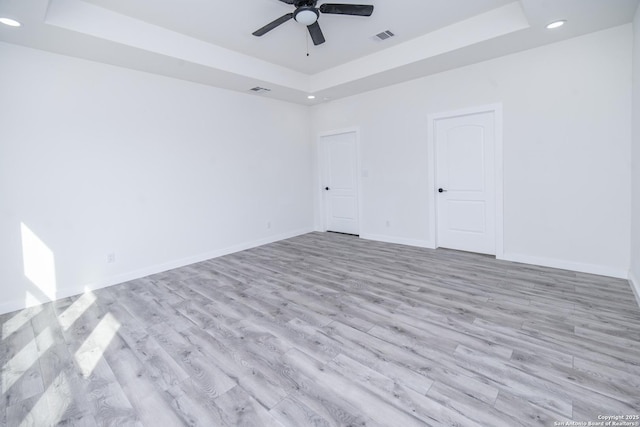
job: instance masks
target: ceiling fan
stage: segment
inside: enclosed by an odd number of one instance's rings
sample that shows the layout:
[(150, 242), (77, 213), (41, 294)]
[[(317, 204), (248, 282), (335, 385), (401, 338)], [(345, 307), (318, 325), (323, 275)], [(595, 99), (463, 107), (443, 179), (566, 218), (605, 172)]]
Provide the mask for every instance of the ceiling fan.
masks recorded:
[(319, 45), (325, 42), (325, 38), (317, 21), (321, 13), (326, 14), (335, 14), (361, 16), (371, 16), (374, 6), (372, 5), (347, 4), (326, 3), (316, 8), (317, 0), (280, 0), (281, 2), (293, 5), (296, 7), (295, 11), (284, 15), (252, 33), (255, 36), (261, 36), (293, 18), (298, 22), (307, 26), (310, 35), (313, 41), (314, 45)]

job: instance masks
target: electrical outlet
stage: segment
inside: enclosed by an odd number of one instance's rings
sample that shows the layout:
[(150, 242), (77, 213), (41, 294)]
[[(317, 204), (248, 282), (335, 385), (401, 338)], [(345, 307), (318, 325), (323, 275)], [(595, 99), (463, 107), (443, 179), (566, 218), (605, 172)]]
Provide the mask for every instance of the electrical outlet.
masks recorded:
[(109, 254), (108, 252), (106, 259), (107, 259), (107, 263), (115, 263), (115, 252), (110, 252)]

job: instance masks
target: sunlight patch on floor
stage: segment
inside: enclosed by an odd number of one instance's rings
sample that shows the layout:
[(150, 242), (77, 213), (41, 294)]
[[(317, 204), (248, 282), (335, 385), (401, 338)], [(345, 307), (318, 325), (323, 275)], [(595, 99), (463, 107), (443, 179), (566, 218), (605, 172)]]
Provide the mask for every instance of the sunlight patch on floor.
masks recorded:
[(2, 340), (4, 340), (19, 330), (33, 318), (42, 311), (42, 307), (39, 306), (28, 309), (22, 310), (18, 312), (10, 319), (5, 322), (2, 327)]
[(85, 311), (97, 300), (96, 296), (91, 292), (87, 292), (83, 294), (61, 314), (58, 318), (60, 324), (64, 331), (66, 331), (73, 325), (76, 320), (80, 318)]
[(75, 358), (80, 368), (82, 374), (85, 378), (89, 377), (102, 357), (104, 352), (115, 336), (121, 325), (111, 313), (107, 313), (96, 326), (80, 347), (75, 354)]
[[(25, 373), (35, 364), (38, 363), (39, 354), (48, 350), (53, 343), (50, 330), (47, 328), (34, 338), (9, 360), (2, 366), (2, 392), (7, 393), (16, 382), (20, 380)], [(37, 342), (41, 344), (39, 348)]]
[(48, 404), (49, 418), (50, 425), (58, 425), (66, 413), (67, 409), (72, 401), (73, 397), (73, 393), (70, 386), (66, 374), (61, 371), (44, 392), (39, 402), (32, 410), (32, 412), (37, 410), (37, 408), (43, 400)]

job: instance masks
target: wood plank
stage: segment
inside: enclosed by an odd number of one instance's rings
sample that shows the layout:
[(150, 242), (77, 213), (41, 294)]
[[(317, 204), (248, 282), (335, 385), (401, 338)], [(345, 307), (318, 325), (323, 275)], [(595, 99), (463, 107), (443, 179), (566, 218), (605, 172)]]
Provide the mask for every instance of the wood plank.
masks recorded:
[(530, 401), (551, 411), (557, 412), (561, 416), (572, 417), (572, 401), (570, 393), (563, 390), (558, 387), (539, 378), (532, 373), (510, 368), (509, 362), (501, 361), (461, 345), (454, 353), (457, 363), (469, 370), (474, 371), (488, 379), (502, 390), (506, 390), (514, 395)]
[(223, 421), (227, 426), (250, 427), (258, 426), (265, 427), (281, 427), (282, 425), (262, 406), (239, 386), (237, 386), (215, 399), (215, 403), (221, 410)]
[(292, 349), (286, 354), (285, 359), (288, 364), (301, 371), (315, 382), (325, 388), (333, 390), (340, 390), (342, 398), (358, 409), (360, 413), (366, 414), (382, 425), (424, 426), (424, 422), (409, 412), (395, 407), (385, 399), (380, 397), (369, 389), (356, 382), (346, 378), (334, 369), (296, 349)]
[(222, 418), (222, 411), (219, 407), (215, 405), (214, 400), (208, 398), (199, 391), (199, 387), (192, 379), (188, 378), (187, 379), (167, 390), (166, 393), (170, 400), (170, 404), (176, 414), (182, 421), (183, 425), (195, 427), (198, 426), (206, 427), (226, 425)]
[(49, 425), (52, 419), (48, 409), (46, 397), (42, 394), (37, 394), (10, 405), (6, 409), (6, 419), (7, 425), (12, 426), (37, 427)]
[(31, 323), (28, 321), (3, 340), (1, 348), (2, 356), (2, 366), (1, 377), (3, 401), (8, 406), (18, 404), (22, 401), (44, 393), (44, 386), (39, 361), (39, 353), (35, 335)]
[[(99, 426), (108, 425), (142, 425), (135, 410), (131, 404), (115, 374), (103, 356), (101, 349), (105, 349), (110, 344), (104, 334), (104, 330), (97, 334), (93, 334), (104, 316), (103, 312), (97, 305), (93, 304), (87, 307), (80, 317), (67, 329), (59, 329), (63, 337), (67, 351), (59, 354), (68, 354), (73, 365), (74, 374), (80, 378), (79, 387), (85, 388), (83, 394), (91, 406), (91, 413)], [(67, 310), (78, 297), (74, 297), (52, 303), (53, 308), (59, 316)], [(82, 403), (83, 397), (74, 395), (74, 401), (71, 407)], [(100, 341), (101, 335), (106, 342)]]
[(382, 426), (364, 415), (351, 415), (338, 406), (332, 405), (325, 400), (318, 398), (313, 398), (301, 393), (292, 393), (285, 398), (275, 407), (270, 412), (274, 418), (284, 426), (290, 427), (309, 426), (335, 427), (342, 426)]
[(39, 353), (39, 363), (42, 371), (42, 375), (50, 417), (60, 423), (68, 421), (75, 423), (83, 419), (87, 423), (95, 422), (92, 415), (92, 406), (87, 397), (87, 382), (80, 378), (64, 340), (60, 323), (56, 321), (56, 315), (51, 305), (44, 305), (42, 315), (33, 318), (31, 322), (37, 336), (36, 341)]
[[(462, 412), (455, 411), (449, 406), (441, 404), (431, 398), (432, 384), (426, 396), (415, 391), (393, 380), (386, 376), (371, 369), (344, 355), (339, 355), (326, 366), (340, 373), (343, 377), (354, 378), (356, 382), (399, 409), (408, 413), (429, 425), (439, 425), (443, 424), (450, 425), (480, 426), (473, 417), (468, 417)], [(481, 413), (483, 407), (480, 403), (475, 409)]]
[(189, 343), (185, 336), (179, 332), (172, 330), (171, 327), (165, 324), (160, 324), (148, 329), (153, 337), (189, 376), (199, 388), (201, 393), (205, 394), (208, 398), (213, 399), (223, 394), (235, 386), (236, 382), (223, 372), (219, 367), (212, 363), (206, 355)]

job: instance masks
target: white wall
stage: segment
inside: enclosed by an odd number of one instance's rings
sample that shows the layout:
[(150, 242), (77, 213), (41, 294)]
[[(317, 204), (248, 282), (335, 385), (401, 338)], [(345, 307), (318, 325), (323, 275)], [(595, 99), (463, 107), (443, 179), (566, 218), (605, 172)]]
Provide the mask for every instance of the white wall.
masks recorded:
[[(99, 287), (311, 230), (313, 226), (310, 125), (308, 108), (290, 104), (0, 43), (0, 280), (0, 313), (52, 298), (78, 293), (86, 287)], [(108, 252), (115, 252), (116, 262), (110, 265), (106, 261)]]
[[(640, 139), (638, 13), (633, 37), (628, 25), (317, 106), (310, 112), (304, 107), (0, 43), (0, 312), (122, 281), (310, 230), (319, 226), (319, 191), (313, 201), (310, 188), (319, 189), (310, 134), (357, 126), (361, 129), (362, 195), (362, 234), (392, 241), (427, 245), (435, 239), (429, 233), (427, 134), (427, 114), (499, 102), (504, 108), (505, 257), (623, 277), (631, 264), (632, 274), (640, 278)], [(631, 133), (631, 40), (635, 39), (633, 176), (630, 171)], [(631, 227), (631, 181), (633, 185), (633, 234)], [(109, 252), (116, 254), (116, 263), (105, 263)]]
[[(314, 134), (355, 126), (361, 130), (362, 202), (361, 234), (379, 239), (429, 246), (435, 238), (429, 234), (429, 220), (427, 138), (427, 114), (502, 102), (504, 113), (504, 242), (505, 258), (626, 278), (629, 265), (630, 222), (631, 60), (632, 26), (626, 25), (604, 31), (366, 93), (314, 107), (312, 118)], [(316, 195), (316, 207), (322, 203), (319, 191)], [(316, 225), (320, 226), (319, 213), (316, 209)]]
[(633, 42), (633, 121), (632, 162), (632, 217), (631, 232), (631, 270), (630, 277), (635, 285), (637, 298), (640, 304), (640, 5), (636, 12), (633, 24), (634, 31)]

